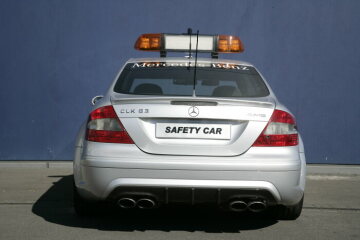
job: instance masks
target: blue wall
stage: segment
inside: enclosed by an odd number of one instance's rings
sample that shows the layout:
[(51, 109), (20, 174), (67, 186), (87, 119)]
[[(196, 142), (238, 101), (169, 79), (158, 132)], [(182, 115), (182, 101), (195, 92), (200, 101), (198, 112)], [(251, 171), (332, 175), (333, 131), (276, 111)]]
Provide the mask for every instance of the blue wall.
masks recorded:
[(140, 33), (157, 32), (185, 32), (187, 28), (199, 29), (201, 33), (218, 33), (240, 35), (245, 45), (245, 53), (226, 57), (240, 59), (254, 63), (267, 78), (280, 100), (285, 103), (296, 116), (305, 142), (308, 162), (321, 163), (360, 164), (359, 130), (360, 111), (358, 94), (360, 87), (360, 1), (309, 0), (305, 1), (288, 0), (260, 1), (196, 1), (188, 0), (176, 1), (140, 0), (134, 1), (70, 0), (0, 1), (0, 100), (2, 108), (0, 130), (0, 160), (71, 160), (74, 139), (81, 122), (85, 119), (90, 108), (90, 99), (95, 95), (104, 93), (121, 65), (130, 57), (153, 56), (158, 54), (137, 52), (133, 48), (134, 41)]

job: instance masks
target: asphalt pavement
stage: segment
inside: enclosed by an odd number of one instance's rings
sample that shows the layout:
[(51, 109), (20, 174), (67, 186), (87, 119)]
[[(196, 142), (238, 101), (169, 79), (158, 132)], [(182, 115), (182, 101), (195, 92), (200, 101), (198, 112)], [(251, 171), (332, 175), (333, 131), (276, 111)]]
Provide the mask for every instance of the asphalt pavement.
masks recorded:
[(83, 218), (76, 216), (72, 207), (72, 174), (71, 163), (19, 164), (15, 168), (13, 163), (0, 163), (0, 239), (10, 240), (15, 239), (84, 239), (88, 240), (97, 239), (208, 239), (313, 239), (360, 239), (360, 166), (336, 166), (316, 165), (310, 167), (308, 173), (303, 214), (295, 221), (280, 221), (268, 219), (260, 215), (246, 213), (240, 215), (220, 212), (213, 209), (193, 208), (167, 209), (152, 211), (139, 211), (123, 212), (110, 209), (102, 214), (93, 217)]

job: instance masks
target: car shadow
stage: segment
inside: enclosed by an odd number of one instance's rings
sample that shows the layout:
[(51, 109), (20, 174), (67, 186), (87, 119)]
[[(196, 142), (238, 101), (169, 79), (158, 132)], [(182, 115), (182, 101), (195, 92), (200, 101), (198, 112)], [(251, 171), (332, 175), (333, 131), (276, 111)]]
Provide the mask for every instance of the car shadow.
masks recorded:
[(72, 183), (73, 175), (67, 176), (48, 176), (61, 179), (53, 184), (33, 205), (32, 212), (49, 222), (66, 226), (96, 229), (106, 231), (140, 231), (155, 230), (168, 232), (173, 231), (187, 231), (191, 232), (200, 231), (211, 233), (233, 232), (237, 232), (264, 228), (277, 223), (277, 221), (266, 217), (261, 214), (246, 213), (236, 214), (228, 212), (218, 211), (214, 209), (195, 207), (191, 207), (163, 208), (151, 210), (134, 210), (128, 211), (120, 210), (115, 207), (103, 206), (97, 215), (90, 217), (80, 217), (75, 214), (72, 205)]

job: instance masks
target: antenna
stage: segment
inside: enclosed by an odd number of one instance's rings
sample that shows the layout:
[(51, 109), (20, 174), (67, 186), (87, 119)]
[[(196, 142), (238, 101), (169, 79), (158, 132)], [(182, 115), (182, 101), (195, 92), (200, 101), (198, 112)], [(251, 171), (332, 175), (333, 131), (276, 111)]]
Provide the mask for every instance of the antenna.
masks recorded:
[(187, 34), (188, 34), (190, 38), (189, 45), (189, 57), (188, 57), (189, 59), (188, 70), (190, 70), (190, 66), (191, 62), (190, 61), (192, 56), (191, 53), (192, 47), (191, 43), (192, 33), (192, 29), (190, 28), (188, 28)]
[(196, 42), (195, 57), (194, 75), (193, 84), (193, 97), (196, 97), (195, 89), (196, 83), (197, 63), (198, 48), (198, 44), (199, 30), (197, 30), (196, 37)]

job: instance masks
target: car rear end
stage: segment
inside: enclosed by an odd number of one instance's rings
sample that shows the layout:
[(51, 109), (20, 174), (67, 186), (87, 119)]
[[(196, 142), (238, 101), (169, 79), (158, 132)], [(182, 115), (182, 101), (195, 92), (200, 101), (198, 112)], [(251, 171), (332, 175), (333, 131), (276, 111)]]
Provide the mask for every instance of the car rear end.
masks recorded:
[(305, 184), (305, 157), (301, 138), (297, 131), (294, 117), (277, 99), (264, 79), (252, 65), (243, 62), (214, 59), (202, 59), (166, 58), (153, 58), (151, 59), (134, 59), (127, 62), (115, 80), (105, 97), (96, 104), (78, 136), (74, 165), (75, 186), (80, 197), (90, 201), (111, 201), (123, 208), (152, 208), (174, 203), (194, 205), (201, 204), (210, 204), (234, 211), (261, 211), (270, 206), (282, 205), (289, 207), (298, 205), (302, 201)]

